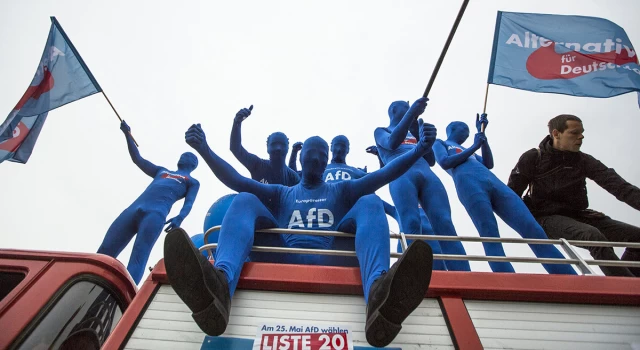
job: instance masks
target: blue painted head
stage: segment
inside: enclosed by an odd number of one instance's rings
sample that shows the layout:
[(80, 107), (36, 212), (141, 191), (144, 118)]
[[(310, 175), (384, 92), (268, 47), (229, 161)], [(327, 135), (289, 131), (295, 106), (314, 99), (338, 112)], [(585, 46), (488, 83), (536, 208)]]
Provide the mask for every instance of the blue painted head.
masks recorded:
[(303, 176), (305, 182), (315, 182), (319, 181), (322, 182), (322, 177), (328, 162), (328, 158), (329, 146), (325, 140), (318, 136), (314, 136), (309, 138), (304, 142), (300, 158)]
[(197, 168), (198, 163), (198, 159), (193, 153), (189, 152), (184, 152), (181, 156), (178, 162), (178, 169), (181, 170), (192, 171)]
[(390, 119), (392, 124), (397, 124), (408, 111), (410, 106), (408, 101), (393, 101), (389, 107), (388, 112)]
[(346, 157), (348, 154), (350, 149), (350, 145), (349, 141), (347, 137), (343, 135), (335, 136), (331, 142), (332, 162), (341, 163), (346, 163)]
[(449, 140), (453, 141), (461, 145), (468, 139), (470, 133), (469, 128), (466, 123), (459, 121), (454, 121), (449, 124), (446, 129), (447, 136)]
[(289, 147), (289, 141), (287, 137), (284, 133), (280, 132), (273, 132), (267, 139), (267, 151), (271, 160), (280, 163), (284, 163)]

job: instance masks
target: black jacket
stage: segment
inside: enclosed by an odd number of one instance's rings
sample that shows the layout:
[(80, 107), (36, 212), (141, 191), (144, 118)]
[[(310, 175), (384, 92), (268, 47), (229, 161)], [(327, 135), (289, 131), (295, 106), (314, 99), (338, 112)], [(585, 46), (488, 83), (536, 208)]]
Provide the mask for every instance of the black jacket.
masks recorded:
[(640, 210), (640, 189), (628, 183), (614, 171), (590, 155), (580, 152), (560, 151), (552, 147), (552, 138), (548, 135), (540, 144), (539, 149), (531, 149), (522, 155), (509, 177), (508, 186), (520, 196), (529, 185), (531, 190), (525, 197), (525, 202), (534, 216), (540, 216), (557, 214), (570, 216), (577, 215), (589, 207), (587, 195), (586, 178), (591, 179), (618, 199), (626, 203), (635, 209)]

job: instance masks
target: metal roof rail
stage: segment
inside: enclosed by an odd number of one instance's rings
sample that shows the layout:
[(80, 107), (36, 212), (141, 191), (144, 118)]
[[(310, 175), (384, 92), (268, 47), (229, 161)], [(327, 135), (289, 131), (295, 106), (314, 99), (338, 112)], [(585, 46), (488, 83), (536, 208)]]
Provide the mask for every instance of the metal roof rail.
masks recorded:
[[(434, 259), (498, 262), (507, 262), (553, 264), (569, 264), (576, 265), (582, 275), (596, 275), (589, 265), (604, 266), (633, 267), (640, 267), (640, 262), (584, 259), (576, 252), (575, 247), (599, 246), (604, 247), (619, 247), (640, 248), (640, 243), (600, 241), (577, 241), (562, 239), (537, 239), (451, 236), (407, 234), (390, 232), (390, 238), (400, 239), (403, 252), (407, 247), (407, 239), (416, 240), (456, 241), (469, 242), (493, 242), (523, 244), (549, 244), (560, 245), (569, 257), (568, 259), (519, 257), (502, 257), (478, 255), (466, 255), (434, 254)], [(355, 251), (279, 247), (253, 246), (251, 251), (258, 252), (290, 253), (346, 256), (356, 256)], [(323, 236), (348, 237), (356, 237), (353, 234), (335, 231), (288, 229), (275, 228), (259, 230), (255, 232), (264, 233), (297, 234)], [(221, 226), (219, 225), (211, 228), (204, 233), (204, 244), (199, 250), (208, 252), (209, 258), (213, 259), (212, 250), (217, 247), (217, 243), (209, 244), (208, 237), (210, 233), (220, 230)], [(403, 254), (392, 252), (389, 255), (393, 258), (398, 258)]]

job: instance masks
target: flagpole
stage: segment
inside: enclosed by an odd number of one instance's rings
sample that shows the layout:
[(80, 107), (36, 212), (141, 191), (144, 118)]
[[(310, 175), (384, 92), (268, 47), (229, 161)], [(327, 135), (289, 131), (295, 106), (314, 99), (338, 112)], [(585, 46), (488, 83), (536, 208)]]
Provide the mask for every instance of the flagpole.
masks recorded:
[[(487, 113), (486, 112), (486, 109), (488, 97), (489, 87), (490, 84), (488, 83), (487, 82), (486, 89), (484, 103), (483, 110), (483, 114)], [(484, 129), (485, 127), (484, 122), (481, 126), (481, 133), (484, 133)]]
[[(108, 95), (104, 93), (104, 90), (102, 90), (102, 94), (107, 100), (108, 103), (109, 101), (109, 106), (111, 106), (111, 107), (120, 121), (121, 124), (123, 122), (122, 118), (120, 118), (120, 114), (118, 114), (118, 112), (111, 102), (107, 96)], [(140, 147), (131, 133), (131, 130), (129, 130), (129, 136), (131, 136), (131, 138), (136, 145), (136, 147)]]
[(437, 75), (454, 35), (463, 15), (466, 8), (468, 4), (469, 0), (464, 0), (459, 11), (452, 28), (450, 32), (444, 47), (433, 71), (427, 86), (422, 96), (426, 98), (434, 82), (436, 75)]
[[(115, 108), (99, 84), (80, 55), (63, 29), (60, 24), (54, 16), (51, 16), (50, 18), (52, 22), (56, 27), (65, 40), (69, 47), (76, 57), (78, 61), (85, 71), (87, 75), (94, 85), (98, 91), (102, 93), (120, 121), (121, 123), (123, 120), (119, 115)], [(137, 147), (139, 146), (135, 139), (129, 130), (129, 134)]]

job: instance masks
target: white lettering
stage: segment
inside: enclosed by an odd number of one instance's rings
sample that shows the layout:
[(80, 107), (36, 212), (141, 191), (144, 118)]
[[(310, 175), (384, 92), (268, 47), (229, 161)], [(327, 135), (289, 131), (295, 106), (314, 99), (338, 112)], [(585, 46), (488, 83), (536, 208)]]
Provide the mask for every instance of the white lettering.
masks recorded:
[(614, 45), (614, 42), (609, 38), (607, 38), (604, 43), (604, 52), (610, 52), (612, 49)]
[[(280, 338), (280, 345), (278, 348), (278, 350), (288, 350), (290, 347), (289, 338), (293, 339), (296, 336), (282, 335)], [(297, 349), (297, 339), (294, 343), (294, 345), (293, 349)], [(275, 341), (274, 344), (275, 346)]]
[(308, 214), (306, 217), (307, 221), (307, 228), (312, 228), (313, 224), (313, 220), (316, 219), (316, 215), (313, 213), (315, 213), (317, 209), (315, 208), (310, 208)]
[(590, 52), (601, 52), (601, 43), (588, 43), (584, 45), (583, 45), (582, 49), (585, 51)]
[(564, 46), (570, 49), (571, 49), (572, 45), (574, 51), (579, 51), (580, 49), (580, 44), (578, 43), (565, 43), (565, 45)]
[(636, 52), (632, 49), (629, 47), (625, 45), (623, 45), (623, 46), (627, 52), (629, 57), (630, 57), (630, 58), (635, 56), (636, 54)]
[[(298, 335), (292, 336), (294, 335), (290, 336), (293, 341), (293, 349), (298, 349), (298, 342), (301, 338), (303, 336)], [(286, 350), (290, 347), (287, 346), (287, 348), (281, 350)]]
[[(330, 227), (333, 225), (334, 221), (334, 217), (331, 211), (327, 209), (319, 209), (318, 212), (318, 226), (322, 228)], [(325, 215), (326, 215), (328, 219), (326, 220), (324, 219)]]
[(568, 65), (561, 65), (561, 70), (560, 74), (568, 74), (572, 71), (571, 70), (572, 67)]
[(510, 35), (512, 36), (507, 40), (506, 44), (514, 44), (520, 47), (523, 47), (522, 43), (518, 35), (514, 33), (514, 34)]
[(533, 48), (537, 48), (537, 43), (538, 37), (534, 34), (532, 32), (531, 37), (531, 47)]
[(299, 210), (294, 210), (290, 219), (290, 221), (288, 227), (290, 229), (294, 227), (297, 227), (304, 228), (304, 224), (302, 220), (301, 214)]
[(332, 174), (333, 173), (328, 173), (326, 179), (325, 177), (325, 182), (332, 181), (334, 181), (335, 180)]
[(539, 42), (541, 47), (547, 47), (554, 43), (553, 42), (553, 41), (547, 39), (543, 37), (540, 37)]

